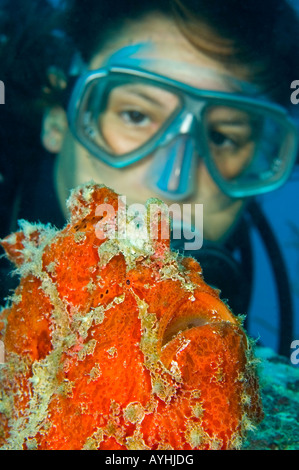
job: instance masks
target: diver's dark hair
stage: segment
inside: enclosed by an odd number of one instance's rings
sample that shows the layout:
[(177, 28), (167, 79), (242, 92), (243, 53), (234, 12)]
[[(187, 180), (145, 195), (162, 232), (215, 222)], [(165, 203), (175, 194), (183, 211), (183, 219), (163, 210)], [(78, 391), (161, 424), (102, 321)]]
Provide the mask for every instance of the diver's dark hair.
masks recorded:
[(66, 30), (70, 35), (79, 49), (84, 59), (87, 61), (98, 51), (99, 47), (103, 46), (124, 24), (128, 20), (138, 19), (148, 12), (155, 11), (173, 16), (173, 4), (171, 0), (84, 0), (68, 0), (68, 12), (66, 16)]
[(275, 101), (289, 107), (290, 103), (290, 83), (299, 77), (299, 23), (296, 14), (286, 0), (252, 0), (244, 2), (237, 0), (133, 0), (69, 0), (68, 14), (66, 16), (66, 28), (87, 62), (97, 50), (105, 44), (112, 34), (116, 34), (126, 21), (137, 19), (147, 12), (160, 12), (173, 17), (187, 39), (199, 49), (221, 61), (228, 66), (244, 70), (244, 75), (253, 82), (262, 86)]
[(43, 97), (43, 90), (47, 85), (47, 75), (49, 67), (53, 65), (63, 69), (68, 55), (74, 54), (62, 29), (63, 24), (61, 12), (57, 10), (48, 2), (44, 0), (0, 0), (0, 49), (1, 79), (6, 85), (6, 101), (9, 105), (5, 110), (23, 120), (24, 116), (28, 116), (28, 109), (30, 109), (30, 119), (25, 119), (27, 124), (40, 125), (41, 114), (43, 110), (43, 105), (40, 101)]
[[(299, 76), (299, 19), (297, 13), (290, 5), (287, 0), (250, 0), (242, 2), (238, 0), (174, 0), (179, 13), (180, 23), (182, 31), (192, 44), (212, 56), (221, 60), (229, 66), (243, 66), (245, 73), (251, 81), (261, 86), (273, 99), (287, 107), (291, 107), (290, 98), (290, 85), (294, 78)], [(200, 28), (199, 24), (205, 26)]]

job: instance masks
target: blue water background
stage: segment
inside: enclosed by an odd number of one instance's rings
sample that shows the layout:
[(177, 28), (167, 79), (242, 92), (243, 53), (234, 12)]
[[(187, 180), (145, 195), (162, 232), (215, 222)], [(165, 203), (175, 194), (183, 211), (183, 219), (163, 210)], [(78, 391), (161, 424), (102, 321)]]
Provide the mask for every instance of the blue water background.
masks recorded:
[[(299, 170), (291, 179), (288, 183), (278, 190), (266, 195), (260, 197), (259, 201), (276, 236), (286, 262), (291, 286), (294, 306), (294, 330), (293, 339), (299, 339), (299, 226)], [(279, 336), (279, 319), (278, 302), (276, 288), (269, 260), (259, 237), (255, 232), (254, 235), (254, 247), (255, 277), (254, 294), (249, 315), (249, 333), (254, 337), (260, 337), (263, 344), (272, 348), (277, 351), (278, 340)], [(292, 224), (298, 227), (298, 234), (296, 235), (292, 227)]]

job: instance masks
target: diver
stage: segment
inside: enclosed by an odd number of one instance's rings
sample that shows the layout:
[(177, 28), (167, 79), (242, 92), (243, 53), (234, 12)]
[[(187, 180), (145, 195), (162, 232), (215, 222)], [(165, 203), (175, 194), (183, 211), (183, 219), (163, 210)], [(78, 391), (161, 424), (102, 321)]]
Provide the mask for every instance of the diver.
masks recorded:
[[(29, 180), (12, 213), (14, 220), (24, 218), (34, 221), (40, 220), (62, 226), (67, 216), (66, 200), (71, 189), (90, 180), (107, 185), (126, 197), (128, 203), (144, 203), (149, 197), (157, 197), (169, 204), (177, 204), (178, 213), (173, 215), (173, 224), (182, 223), (180, 207), (187, 206), (192, 220), (196, 204), (203, 204), (203, 248), (185, 253), (197, 258), (202, 264), (205, 281), (221, 290), (221, 294), (236, 314), (248, 314), (252, 295), (253, 273), (251, 226), (257, 227), (268, 251), (277, 281), (281, 314), (279, 353), (288, 354), (293, 332), (293, 311), (287, 271), (278, 244), (255, 198), (259, 195), (275, 190), (285, 183), (292, 173), (298, 154), (298, 132), (290, 115), (290, 83), (299, 75), (298, 22), (288, 2), (280, 0), (246, 2), (210, 0), (153, 0), (149, 2), (121, 1), (83, 2), (72, 0), (63, 8), (64, 21), (61, 42), (70, 41), (69, 53), (63, 65), (47, 68), (47, 106), (43, 117), (41, 140), (49, 155), (28, 173)], [(182, 250), (183, 241), (173, 239), (173, 248)], [(281, 42), (281, 34), (287, 27), (290, 40)], [(56, 155), (55, 163), (48, 157), (52, 152)], [(57, 41), (58, 29), (53, 34)]]

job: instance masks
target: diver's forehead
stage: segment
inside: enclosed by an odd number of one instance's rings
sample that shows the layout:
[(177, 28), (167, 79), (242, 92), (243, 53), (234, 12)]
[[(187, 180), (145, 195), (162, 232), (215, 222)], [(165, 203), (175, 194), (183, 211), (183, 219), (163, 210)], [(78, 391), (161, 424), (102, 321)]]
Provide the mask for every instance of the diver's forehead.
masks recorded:
[(194, 47), (182, 34), (174, 22), (163, 17), (153, 18), (149, 17), (138, 22), (132, 22), (124, 27), (117, 36), (113, 38), (100, 50), (94, 56), (90, 64), (90, 69), (97, 69), (108, 63), (112, 65), (135, 66), (163, 75), (196, 88), (211, 89), (218, 91), (233, 92), (243, 91), (244, 82), (237, 79), (234, 73), (229, 72), (221, 62), (209, 57)]

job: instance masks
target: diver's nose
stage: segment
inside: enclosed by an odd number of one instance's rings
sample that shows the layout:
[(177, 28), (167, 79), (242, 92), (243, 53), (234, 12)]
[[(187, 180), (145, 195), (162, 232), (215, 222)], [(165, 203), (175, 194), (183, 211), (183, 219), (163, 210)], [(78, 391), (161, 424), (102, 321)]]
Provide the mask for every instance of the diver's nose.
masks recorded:
[(189, 112), (180, 124), (175, 137), (155, 151), (152, 163), (146, 175), (146, 183), (150, 188), (163, 197), (172, 200), (182, 200), (192, 195), (196, 187), (196, 178), (198, 159), (198, 150), (195, 136), (197, 124), (193, 115)]

